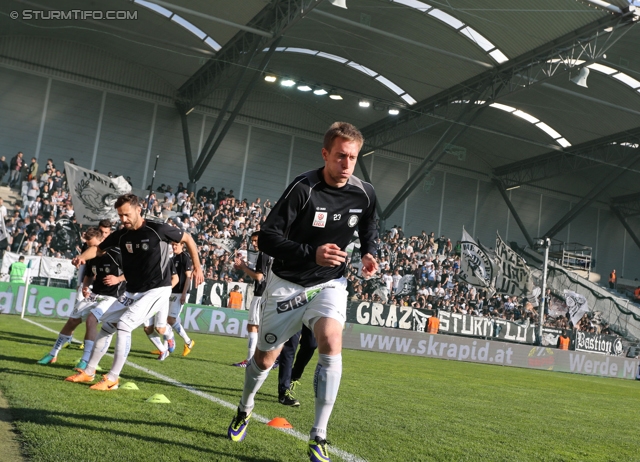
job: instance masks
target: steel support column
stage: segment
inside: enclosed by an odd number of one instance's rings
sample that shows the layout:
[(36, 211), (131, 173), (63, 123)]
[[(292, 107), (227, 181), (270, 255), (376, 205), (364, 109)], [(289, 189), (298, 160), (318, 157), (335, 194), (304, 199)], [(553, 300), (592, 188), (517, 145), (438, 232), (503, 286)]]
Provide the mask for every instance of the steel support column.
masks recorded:
[(185, 113), (178, 108), (179, 113), (181, 118), (183, 137), (185, 148), (185, 152), (187, 164), (187, 169), (189, 181), (193, 180), (192, 179), (193, 167), (193, 163), (191, 147), (188, 125), (187, 116)]
[[(415, 171), (384, 210), (381, 215), (381, 219), (386, 220), (397, 208), (413, 191), (426, 175), (428, 175), (444, 156), (446, 153), (446, 148), (441, 148), (444, 142), (451, 144), (468, 129), (473, 120), (479, 115), (486, 106), (478, 108), (475, 104), (480, 94), (485, 92), (490, 87), (484, 87), (476, 92), (468, 104), (463, 108), (461, 113), (456, 121), (450, 124)], [(470, 112), (471, 114), (467, 123), (459, 124)], [(452, 136), (448, 138), (449, 134), (453, 131), (455, 131)]]
[(621, 176), (626, 173), (626, 169), (631, 167), (640, 160), (640, 155), (630, 156), (627, 158), (611, 172), (599, 183), (573, 208), (552, 227), (545, 235), (550, 238), (554, 236), (576, 217), (587, 206), (593, 202), (597, 196), (614, 182)]
[(194, 181), (199, 181), (205, 170), (227, 133), (245, 102), (262, 73), (266, 68), (281, 39), (281, 37), (272, 43), (270, 48), (263, 58), (259, 66), (255, 71), (250, 81), (236, 105), (206, 156), (202, 161), (199, 168), (194, 174)]
[(615, 206), (611, 205), (610, 208), (618, 218), (639, 249), (640, 249), (640, 240), (633, 229), (632, 229), (623, 213)]
[(525, 238), (529, 246), (532, 248), (534, 247), (534, 242), (520, 218), (515, 208), (509, 198), (504, 186), (500, 180), (494, 178), (492, 181), (497, 188), (519, 227)]
[[(358, 164), (362, 172), (364, 180), (369, 183), (372, 183), (368, 170), (365, 165), (364, 158), (365, 157), (361, 157), (359, 160)], [(377, 200), (376, 203), (376, 210), (378, 214), (379, 217), (383, 216), (382, 215), (382, 209), (379, 202)]]

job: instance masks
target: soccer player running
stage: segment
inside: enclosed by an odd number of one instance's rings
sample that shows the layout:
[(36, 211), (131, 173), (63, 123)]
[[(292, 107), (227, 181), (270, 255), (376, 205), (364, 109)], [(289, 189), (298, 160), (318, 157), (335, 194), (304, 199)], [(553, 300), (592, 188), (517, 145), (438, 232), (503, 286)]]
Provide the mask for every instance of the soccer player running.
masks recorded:
[[(57, 360), (57, 356), (63, 346), (71, 341), (74, 330), (82, 323), (83, 318), (86, 318), (86, 329), (84, 344), (83, 356), (76, 365), (76, 369), (85, 369), (89, 360), (96, 338), (98, 324), (106, 311), (124, 292), (124, 283), (125, 279), (122, 270), (122, 260), (119, 247), (110, 249), (101, 256), (92, 259), (87, 262), (85, 275), (82, 284), (82, 294), (84, 298), (77, 302), (71, 315), (61, 331), (51, 351), (40, 360), (37, 364), (54, 364)], [(107, 233), (100, 228), (91, 227), (85, 232), (84, 237), (87, 246), (98, 246), (110, 232), (110, 227)]]
[(246, 359), (238, 363), (234, 363), (233, 366), (246, 368), (249, 361), (253, 356), (257, 345), (258, 335), (258, 327), (260, 323), (260, 309), (262, 296), (266, 287), (266, 277), (270, 270), (273, 260), (271, 257), (259, 251), (259, 239), (260, 231), (255, 231), (251, 236), (251, 242), (255, 250), (259, 252), (256, 262), (255, 269), (251, 269), (240, 257), (236, 257), (234, 263), (234, 267), (241, 270), (254, 280), (254, 296), (250, 304), (249, 309), (247, 330), (248, 332), (248, 354)]
[(172, 258), (172, 263), (180, 281), (173, 288), (170, 298), (169, 311), (167, 321), (171, 328), (167, 330), (166, 337), (169, 352), (172, 353), (175, 348), (175, 344), (174, 331), (184, 339), (183, 357), (188, 355), (196, 342), (190, 338), (182, 326), (180, 320), (179, 316), (186, 301), (188, 292), (190, 288), (193, 268), (193, 264), (190, 255), (184, 252), (183, 243), (173, 243), (172, 246), (174, 255)]
[(104, 254), (106, 250), (112, 247), (119, 247), (122, 253), (123, 269), (126, 280), (126, 289), (125, 296), (113, 304), (103, 318), (102, 327), (97, 337), (93, 351), (86, 369), (64, 380), (75, 382), (93, 382), (95, 374), (96, 366), (107, 351), (113, 335), (117, 331), (117, 338), (112, 368), (108, 374), (104, 375), (102, 381), (92, 386), (91, 389), (104, 391), (117, 389), (119, 384), (119, 376), (130, 350), (132, 331), (157, 312), (168, 299), (171, 293), (171, 273), (169, 258), (169, 242), (185, 242), (194, 263), (193, 275), (196, 288), (204, 279), (195, 242), (189, 234), (169, 225), (147, 222), (141, 215), (141, 208), (138, 197), (133, 194), (126, 194), (118, 197), (115, 205), (123, 227), (109, 236), (98, 246), (91, 247), (73, 260), (74, 265), (80, 265), (91, 259)]
[(327, 426), (337, 395), (342, 372), (342, 331), (346, 317), (347, 295), (345, 274), (347, 253), (345, 249), (354, 233), (358, 231), (361, 244), (363, 275), (368, 278), (377, 272), (376, 249), (376, 199), (373, 187), (352, 175), (363, 140), (361, 133), (351, 124), (336, 121), (325, 134), (322, 152), (325, 167), (299, 175), (287, 188), (269, 215), (261, 230), (259, 244), (262, 251), (274, 258), (272, 272), (268, 278), (256, 352), (246, 368), (243, 392), (236, 414), (228, 429), (228, 437), (234, 441), (243, 441), (254, 404), (254, 397), (266, 378), (285, 341), (294, 335), (305, 323), (314, 333), (318, 343), (319, 357), (314, 379), (315, 399), (315, 421), (311, 429), (308, 453), (311, 461), (326, 462), (330, 460), (327, 450)]

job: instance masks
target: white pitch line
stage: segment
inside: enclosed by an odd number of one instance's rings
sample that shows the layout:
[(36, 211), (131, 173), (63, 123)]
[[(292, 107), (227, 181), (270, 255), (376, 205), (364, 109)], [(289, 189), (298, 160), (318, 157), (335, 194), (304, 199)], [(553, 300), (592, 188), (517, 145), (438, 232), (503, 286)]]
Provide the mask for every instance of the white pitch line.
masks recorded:
[[(174, 379), (134, 363), (126, 360), (126, 364), (134, 368), (175, 386), (183, 389), (195, 395), (208, 400), (221, 406), (235, 411), (238, 406), (182, 383)], [(366, 462), (366, 460), (333, 446), (328, 449), (343, 459), (348, 462)], [(274, 427), (270, 427), (282, 432), (286, 433), (303, 441), (308, 441), (308, 435), (304, 434), (293, 429)], [(59, 334), (59, 332), (29, 319), (25, 318), (23, 320), (55, 334)], [(264, 424), (272, 420), (254, 413), (252, 419)], [(108, 353), (108, 357), (113, 355)]]

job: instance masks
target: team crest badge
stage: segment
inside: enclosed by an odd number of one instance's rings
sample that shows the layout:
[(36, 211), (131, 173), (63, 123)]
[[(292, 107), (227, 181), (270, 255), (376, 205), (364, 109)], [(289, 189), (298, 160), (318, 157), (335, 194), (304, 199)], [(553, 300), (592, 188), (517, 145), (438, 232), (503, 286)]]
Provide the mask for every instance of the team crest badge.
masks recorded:
[(133, 253), (133, 244), (129, 242), (128, 241), (125, 245), (126, 248), (129, 253)]
[(142, 249), (146, 251), (149, 249), (149, 245), (147, 243), (143, 243), (142, 245)]
[(348, 226), (351, 227), (355, 227), (358, 222), (358, 216), (356, 215), (351, 215), (348, 220)]
[(109, 274), (111, 272), (110, 267), (105, 267), (105, 269), (104, 270), (106, 274)]
[(326, 226), (327, 218), (327, 213), (325, 212), (315, 212), (314, 218), (312, 226), (314, 227), (318, 227), (323, 228)]

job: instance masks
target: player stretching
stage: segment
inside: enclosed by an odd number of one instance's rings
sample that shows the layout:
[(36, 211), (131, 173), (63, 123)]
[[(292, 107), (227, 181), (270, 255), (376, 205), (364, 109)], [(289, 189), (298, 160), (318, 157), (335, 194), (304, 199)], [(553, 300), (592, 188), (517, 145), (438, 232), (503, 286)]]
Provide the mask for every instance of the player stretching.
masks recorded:
[[(250, 360), (253, 356), (256, 348), (258, 336), (258, 330), (260, 314), (261, 298), (266, 286), (266, 277), (271, 267), (273, 259), (260, 251), (256, 261), (255, 269), (251, 269), (241, 258), (236, 257), (234, 267), (241, 270), (254, 280), (254, 295), (249, 308), (247, 332), (248, 330), (248, 354), (246, 359), (241, 362), (232, 364), (233, 366), (245, 368)], [(260, 231), (254, 231), (251, 236), (251, 242), (255, 250), (259, 252), (258, 241)]]
[(188, 253), (185, 254), (182, 243), (173, 243), (172, 246), (174, 254), (172, 258), (172, 264), (179, 279), (178, 283), (173, 287), (169, 305), (169, 311), (167, 321), (171, 328), (167, 332), (166, 336), (168, 348), (168, 352), (172, 353), (175, 348), (174, 332), (177, 332), (185, 342), (182, 357), (187, 356), (195, 344), (195, 341), (191, 339), (181, 325), (179, 316), (186, 301), (188, 292), (190, 288), (193, 266), (192, 260)]
[(121, 250), (127, 289), (123, 298), (113, 304), (103, 318), (102, 326), (86, 369), (65, 380), (73, 382), (90, 382), (94, 380), (96, 366), (107, 351), (113, 335), (117, 331), (117, 338), (112, 368), (108, 374), (104, 375), (102, 381), (90, 387), (96, 390), (112, 390), (118, 387), (120, 374), (130, 350), (131, 342), (131, 332), (156, 313), (169, 298), (171, 291), (171, 272), (169, 266), (169, 242), (185, 242), (194, 262), (194, 278), (196, 287), (204, 281), (195, 243), (189, 234), (171, 226), (146, 221), (141, 215), (141, 208), (138, 197), (133, 194), (125, 194), (118, 198), (115, 205), (123, 227), (109, 236), (98, 246), (91, 247), (73, 260), (75, 265), (79, 265), (92, 258), (103, 255), (106, 249), (117, 246)]
[[(122, 272), (122, 260), (119, 248), (112, 248), (102, 256), (92, 259), (87, 262), (82, 288), (83, 299), (77, 302), (67, 322), (60, 332), (59, 336), (52, 350), (40, 360), (37, 364), (52, 364), (56, 362), (58, 354), (65, 343), (70, 342), (74, 331), (82, 322), (83, 318), (86, 318), (86, 329), (84, 344), (83, 356), (76, 365), (76, 369), (85, 369), (93, 348), (97, 332), (97, 326), (106, 310), (124, 293), (124, 276)], [(87, 246), (95, 246), (101, 243), (105, 237), (105, 232), (97, 228), (93, 227), (87, 229), (84, 235)], [(88, 288), (93, 282), (93, 289)], [(106, 236), (111, 232), (109, 227)]]
[(342, 331), (346, 316), (347, 294), (345, 272), (346, 247), (357, 228), (361, 244), (363, 275), (367, 278), (376, 272), (376, 200), (373, 186), (352, 176), (363, 140), (361, 133), (351, 124), (336, 121), (325, 134), (322, 152), (324, 167), (298, 176), (275, 205), (261, 229), (259, 244), (262, 251), (274, 258), (272, 273), (268, 278), (256, 352), (246, 368), (243, 392), (237, 411), (228, 429), (228, 437), (234, 441), (243, 441), (254, 404), (254, 398), (267, 376), (285, 341), (294, 335), (304, 322), (314, 333), (318, 343), (319, 357), (314, 378), (315, 400), (315, 421), (311, 429), (308, 453), (311, 461), (329, 462), (326, 437), (328, 421), (338, 392), (342, 371)]

